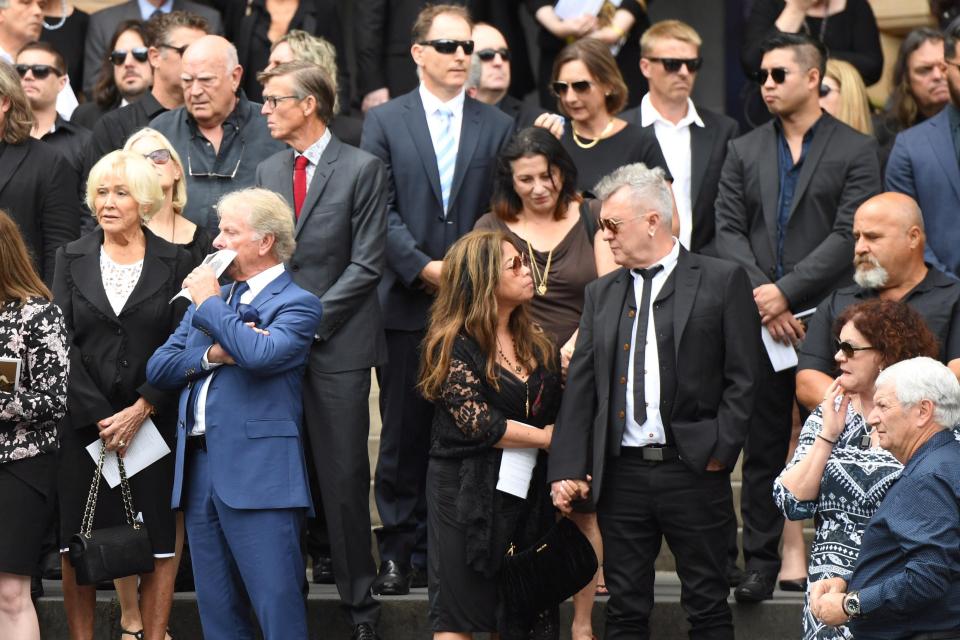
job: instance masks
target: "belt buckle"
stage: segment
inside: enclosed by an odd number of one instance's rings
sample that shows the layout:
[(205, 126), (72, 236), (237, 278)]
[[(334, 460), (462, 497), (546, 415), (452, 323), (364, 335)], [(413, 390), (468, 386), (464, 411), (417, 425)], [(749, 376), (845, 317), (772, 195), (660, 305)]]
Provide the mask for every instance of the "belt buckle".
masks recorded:
[(644, 459), (651, 461), (663, 462), (664, 458), (663, 449), (658, 447), (651, 447), (647, 446), (649, 447), (644, 447)]

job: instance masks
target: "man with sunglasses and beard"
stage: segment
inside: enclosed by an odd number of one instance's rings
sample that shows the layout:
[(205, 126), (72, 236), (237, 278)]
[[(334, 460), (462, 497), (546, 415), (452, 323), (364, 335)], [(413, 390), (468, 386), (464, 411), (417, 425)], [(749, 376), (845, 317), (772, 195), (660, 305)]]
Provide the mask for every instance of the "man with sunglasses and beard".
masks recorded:
[[(716, 207), (716, 245), (719, 256), (743, 264), (753, 285), (754, 311), (774, 339), (790, 346), (802, 340), (805, 330), (794, 314), (814, 307), (833, 290), (848, 283), (853, 272), (848, 258), (854, 245), (851, 233), (854, 212), (861, 203), (882, 190), (876, 142), (820, 110), (819, 91), (826, 61), (826, 50), (821, 42), (799, 34), (778, 34), (764, 42), (762, 63), (757, 75), (764, 101), (775, 119), (730, 143), (721, 174)], [(744, 449), (742, 500), (743, 541), (746, 575), (733, 594), (741, 602), (756, 602), (771, 598), (781, 561), (778, 548), (784, 521), (772, 498), (771, 487), (786, 458), (791, 434), (795, 391), (794, 368), (775, 372), (768, 358), (762, 358), (757, 401)]]
[(820, 402), (837, 373), (834, 359), (834, 320), (849, 306), (871, 298), (901, 301), (911, 306), (923, 317), (931, 331), (937, 338), (941, 349), (940, 360), (960, 377), (960, 283), (924, 261), (925, 237), (923, 220), (919, 206), (911, 197), (899, 193), (887, 192), (867, 200), (856, 212), (853, 224), (855, 284), (836, 290), (821, 303), (809, 324), (805, 338), (800, 348), (796, 379), (798, 402), (812, 409)]
[(378, 289), (385, 322), (388, 363), (378, 369), (382, 423), (380, 455), (375, 475), (375, 496), (383, 527), (377, 531), (382, 566), (372, 591), (381, 595), (403, 595), (411, 586), (426, 586), (426, 506), (425, 485), (433, 407), (417, 391), (420, 345), (424, 337), (428, 311), (438, 286), (445, 252), (459, 237), (472, 230), (477, 219), (488, 209), (495, 159), (513, 131), (513, 121), (501, 111), (465, 95), (464, 87), (474, 47), (471, 18), (462, 6), (440, 4), (422, 9), (413, 27), (411, 54), (420, 71), (421, 83), (418, 89), (368, 111), (363, 125), (362, 148), (385, 161), (389, 191), (385, 270)]

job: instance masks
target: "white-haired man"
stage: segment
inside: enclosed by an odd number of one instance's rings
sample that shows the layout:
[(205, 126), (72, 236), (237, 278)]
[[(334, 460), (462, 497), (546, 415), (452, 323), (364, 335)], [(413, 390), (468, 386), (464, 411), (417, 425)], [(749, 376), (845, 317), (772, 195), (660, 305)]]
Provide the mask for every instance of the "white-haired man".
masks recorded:
[(920, 357), (896, 363), (877, 376), (873, 410), (867, 420), (878, 432), (881, 445), (905, 465), (900, 477), (890, 490), (864, 530), (859, 558), (849, 583), (838, 577), (813, 583), (810, 594), (811, 612), (828, 625), (846, 624), (858, 640), (917, 639), (960, 640), (960, 464), (960, 445), (951, 429), (960, 421), (960, 383), (948, 367), (930, 358)]
[(687, 252), (671, 232), (673, 199), (662, 169), (650, 169), (639, 163), (618, 168), (596, 187), (603, 204), (599, 223), (620, 268), (587, 286), (576, 347), (569, 369), (564, 401), (554, 432), (548, 477), (556, 507), (567, 512), (589, 493), (596, 504), (606, 555), (617, 560), (604, 566), (605, 581), (611, 596), (607, 611), (606, 639), (649, 637), (649, 618), (653, 604), (654, 563), (664, 536), (676, 556), (684, 606), (695, 638), (734, 639), (725, 573), (726, 527), (732, 508), (729, 474), (739, 456), (752, 412), (759, 357), (755, 336), (760, 328), (758, 315), (750, 310), (751, 290), (746, 271), (730, 262)]

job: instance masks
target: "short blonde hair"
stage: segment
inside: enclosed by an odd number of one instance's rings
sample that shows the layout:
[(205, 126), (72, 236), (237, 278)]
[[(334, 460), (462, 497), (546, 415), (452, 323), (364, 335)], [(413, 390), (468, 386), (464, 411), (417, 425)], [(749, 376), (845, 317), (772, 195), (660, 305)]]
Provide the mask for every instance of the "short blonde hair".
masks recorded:
[(98, 187), (110, 176), (118, 177), (129, 190), (132, 197), (139, 205), (141, 219), (146, 222), (159, 211), (163, 204), (164, 197), (159, 178), (152, 164), (140, 155), (118, 149), (106, 155), (97, 162), (89, 172), (86, 188), (86, 204), (96, 218), (95, 200)]
[(657, 42), (668, 39), (676, 40), (696, 46), (698, 51), (702, 45), (702, 40), (698, 33), (688, 24), (678, 20), (671, 19), (657, 22), (650, 26), (643, 34), (640, 40), (641, 54), (648, 55)]
[(223, 195), (216, 205), (217, 217), (222, 217), (224, 210), (239, 206), (246, 210), (250, 227), (261, 237), (270, 234), (274, 236), (273, 253), (278, 262), (285, 262), (291, 258), (297, 245), (294, 239), (294, 213), (285, 200), (275, 192), (261, 188), (246, 188)]
[(181, 178), (173, 184), (172, 207), (175, 214), (182, 214), (187, 202), (186, 173), (179, 155), (167, 138), (161, 132), (149, 127), (144, 127), (130, 136), (123, 147), (123, 151), (130, 151), (133, 145), (143, 139), (150, 138), (156, 140), (160, 148), (167, 150), (180, 170)]
[(839, 86), (840, 99), (837, 119), (866, 135), (873, 136), (873, 128), (869, 99), (863, 80), (856, 68), (847, 62), (831, 58), (827, 62), (825, 76), (834, 79)]

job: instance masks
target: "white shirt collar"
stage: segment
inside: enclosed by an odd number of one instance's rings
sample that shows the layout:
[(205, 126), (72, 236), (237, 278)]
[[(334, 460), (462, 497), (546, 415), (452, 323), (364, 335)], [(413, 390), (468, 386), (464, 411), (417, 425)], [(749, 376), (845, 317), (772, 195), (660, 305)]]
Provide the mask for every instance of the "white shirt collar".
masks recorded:
[(315, 166), (318, 165), (319, 161), (328, 145), (331, 139), (332, 135), (328, 127), (326, 128), (322, 136), (305, 150), (303, 153), (295, 152), (295, 157), (303, 156), (307, 157), (309, 163)]
[[(659, 265), (663, 266), (663, 271), (659, 275), (669, 274), (677, 264), (680, 250), (680, 244), (676, 237), (672, 237), (673, 247), (665, 256), (656, 262), (648, 266), (647, 269)], [(641, 277), (634, 268), (629, 271), (635, 280)]]
[(138, 0), (138, 4), (141, 16), (144, 21), (148, 20), (153, 14), (158, 9), (164, 13), (170, 13), (172, 10), (174, 0), (167, 0), (158, 8), (146, 0)]
[(246, 281), (249, 287), (250, 300), (252, 300), (267, 286), (284, 272), (285, 268), (283, 263), (279, 263), (253, 276)]
[(642, 99), (640, 107), (641, 125), (646, 127), (656, 122), (660, 122), (673, 127), (679, 128), (695, 124), (702, 128), (705, 126), (697, 111), (692, 99), (688, 98), (687, 102), (688, 106), (686, 115), (675, 125), (661, 115), (653, 105), (648, 91)]
[(453, 112), (455, 117), (460, 115), (463, 109), (465, 98), (465, 90), (461, 90), (454, 98), (446, 102), (443, 101), (428, 90), (422, 82), (419, 86), (419, 92), (426, 116), (431, 117), (441, 106), (446, 106)]

